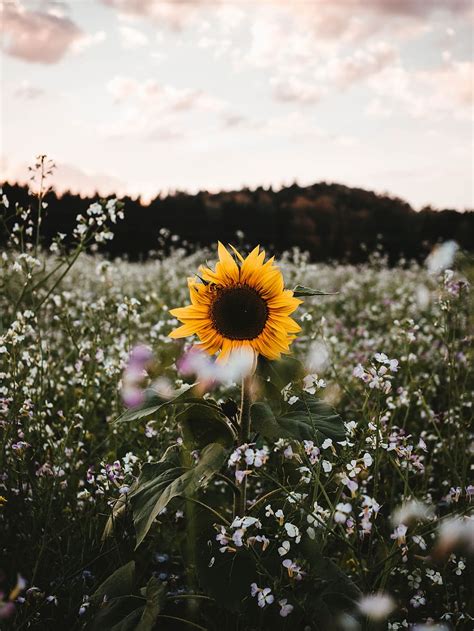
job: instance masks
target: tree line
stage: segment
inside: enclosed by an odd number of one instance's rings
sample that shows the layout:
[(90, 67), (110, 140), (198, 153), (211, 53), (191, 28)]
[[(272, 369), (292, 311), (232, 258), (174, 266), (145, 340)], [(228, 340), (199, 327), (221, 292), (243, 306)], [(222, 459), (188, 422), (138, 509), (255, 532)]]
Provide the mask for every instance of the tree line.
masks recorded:
[[(148, 204), (143, 204), (140, 198), (123, 197), (125, 218), (114, 227), (115, 238), (100, 248), (111, 256), (125, 256), (132, 260), (144, 259), (152, 252), (162, 248), (163, 232), (174, 236), (171, 242), (190, 248), (213, 244), (218, 240), (235, 243), (240, 240), (250, 244), (260, 244), (277, 253), (296, 247), (309, 251), (312, 261), (336, 260), (356, 263), (365, 261), (379, 244), (392, 262), (405, 258), (422, 261), (436, 243), (453, 239), (465, 250), (474, 250), (474, 211), (461, 213), (451, 209), (437, 210), (427, 207), (418, 212), (401, 199), (343, 185), (322, 182), (304, 188), (296, 184), (276, 191), (271, 188), (214, 193), (203, 191), (193, 195), (182, 192), (157, 197)], [(85, 197), (67, 192), (61, 195), (51, 191), (44, 197), (48, 205), (42, 224), (42, 238), (47, 247), (57, 232), (71, 234), (74, 227), (76, 215), (84, 212), (98, 197)], [(24, 207), (34, 203), (27, 186), (4, 183), (2, 187), (12, 206), (16, 202)], [(7, 234), (3, 230), (0, 237), (4, 242)]]

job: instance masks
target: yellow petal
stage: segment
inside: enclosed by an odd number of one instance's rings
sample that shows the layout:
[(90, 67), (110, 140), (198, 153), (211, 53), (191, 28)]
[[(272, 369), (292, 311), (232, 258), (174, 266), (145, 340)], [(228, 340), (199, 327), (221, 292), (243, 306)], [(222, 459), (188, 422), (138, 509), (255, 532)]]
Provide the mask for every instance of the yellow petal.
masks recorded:
[(191, 324), (186, 324), (181, 326), (169, 333), (169, 337), (173, 339), (177, 339), (189, 336), (195, 334), (195, 326)]

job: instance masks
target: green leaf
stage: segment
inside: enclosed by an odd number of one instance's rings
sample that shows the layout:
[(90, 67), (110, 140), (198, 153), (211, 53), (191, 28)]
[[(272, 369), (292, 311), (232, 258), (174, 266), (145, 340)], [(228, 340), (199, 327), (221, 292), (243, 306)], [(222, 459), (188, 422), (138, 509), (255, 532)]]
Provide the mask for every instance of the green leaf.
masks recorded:
[(342, 441), (345, 437), (345, 430), (343, 422), (338, 413), (327, 403), (312, 396), (303, 393), (298, 401), (291, 406), (287, 406), (287, 411), (283, 415), (275, 416), (270, 406), (264, 403), (256, 403), (251, 406), (252, 429), (271, 440), (282, 438), (292, 438), (298, 440), (313, 440), (320, 445), (326, 438), (330, 438), (334, 441)]
[(129, 595), (133, 592), (135, 580), (135, 561), (131, 561), (119, 568), (102, 583), (93, 594), (93, 599), (102, 600), (105, 596), (109, 599), (121, 596)]
[(307, 287), (301, 285), (297, 285), (293, 290), (293, 295), (296, 297), (322, 296), (336, 295), (340, 292), (326, 292), (319, 290)]
[(130, 422), (136, 420), (149, 416), (155, 413), (163, 407), (168, 405), (185, 403), (191, 399), (189, 392), (196, 384), (184, 384), (180, 389), (175, 391), (174, 395), (170, 398), (164, 398), (151, 388), (145, 391), (145, 399), (142, 404), (133, 408), (127, 410), (115, 420), (116, 423)]
[(201, 449), (212, 442), (222, 444), (223, 446), (230, 447), (235, 439), (235, 433), (226, 420), (223, 414), (217, 409), (201, 403), (190, 405), (176, 417), (182, 431), (185, 444), (190, 446), (193, 449)]
[(166, 591), (165, 586), (152, 576), (145, 589), (145, 599), (135, 594), (135, 563), (132, 561), (115, 571), (96, 591), (93, 596), (94, 603), (100, 605), (91, 627), (92, 631), (153, 631), (159, 614), (163, 605)]
[(148, 463), (143, 465), (137, 485), (130, 493), (130, 500), (132, 505), (133, 517), (137, 539), (137, 547), (140, 545), (157, 516), (167, 505), (171, 500), (177, 497), (191, 497), (198, 488), (205, 485), (222, 466), (226, 459), (227, 453), (223, 446), (217, 443), (211, 443), (203, 449), (198, 463), (190, 469), (184, 470), (173, 463), (163, 460), (158, 463)]
[(257, 393), (256, 398), (260, 400), (265, 400), (276, 415), (280, 414), (284, 400), (280, 389), (275, 386), (270, 380), (265, 379), (258, 375), (254, 375), (254, 387)]
[(144, 609), (142, 604), (143, 600), (141, 600), (135, 596), (130, 595), (115, 598), (102, 604), (99, 609), (91, 625), (91, 631), (134, 631)]
[(101, 584), (94, 593), (92, 597), (93, 602), (99, 607), (91, 626), (92, 631), (131, 631), (136, 628), (136, 622), (140, 615), (140, 610), (137, 614), (137, 608), (142, 602), (133, 595), (135, 587), (135, 562), (131, 561), (118, 569)]
[(257, 370), (257, 374), (266, 380), (269, 380), (278, 390), (282, 390), (285, 386), (304, 377), (305, 371), (303, 366), (300, 361), (292, 357), (286, 357), (276, 361), (268, 360), (260, 356), (258, 360)]
[(315, 588), (314, 598), (310, 598), (311, 604), (317, 610), (321, 610), (321, 603), (334, 615), (339, 614), (342, 610), (353, 609), (354, 605), (361, 597), (361, 592), (357, 585), (344, 572), (338, 565), (329, 558), (324, 556), (316, 541), (305, 538), (302, 543), (302, 552), (310, 567), (310, 575), (315, 580), (311, 583)]
[(138, 624), (136, 627), (136, 631), (153, 631), (156, 621), (164, 603), (166, 592), (165, 586), (154, 577), (151, 577), (147, 585), (145, 594), (147, 600), (142, 615)]

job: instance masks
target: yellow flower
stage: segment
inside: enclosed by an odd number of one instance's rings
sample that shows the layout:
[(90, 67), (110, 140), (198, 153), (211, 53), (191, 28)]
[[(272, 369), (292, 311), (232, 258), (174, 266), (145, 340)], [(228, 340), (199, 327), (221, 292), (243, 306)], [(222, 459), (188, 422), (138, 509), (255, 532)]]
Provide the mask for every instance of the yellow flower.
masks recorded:
[(282, 274), (274, 264), (274, 257), (265, 262), (265, 253), (258, 245), (245, 259), (232, 247), (236, 260), (220, 242), (218, 248), (219, 261), (214, 270), (201, 266), (198, 279), (188, 277), (191, 305), (174, 309), (169, 312), (184, 324), (169, 335), (175, 339), (197, 334), (200, 340), (200, 347), (210, 354), (219, 353), (219, 361), (227, 359), (232, 352), (249, 349), (271, 360), (278, 359), (282, 353), (289, 353), (289, 346), (301, 328), (290, 316), (302, 301), (294, 297), (292, 290), (285, 290)]

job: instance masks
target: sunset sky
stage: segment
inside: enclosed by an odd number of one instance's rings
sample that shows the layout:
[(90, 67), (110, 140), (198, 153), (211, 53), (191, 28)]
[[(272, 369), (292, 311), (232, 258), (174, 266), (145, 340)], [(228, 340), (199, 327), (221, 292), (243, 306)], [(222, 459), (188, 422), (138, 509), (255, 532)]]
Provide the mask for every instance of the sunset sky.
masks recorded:
[(460, 209), (473, 206), (473, 74), (472, 47), (473, 5), (470, 0), (326, 0), (222, 1), (86, 0), (19, 2), (2, 0), (2, 92), (0, 161), (2, 179), (26, 179), (28, 166), (38, 153), (47, 153), (58, 165), (54, 181), (58, 189), (140, 194), (147, 198), (174, 189), (198, 191), (274, 185), (277, 189), (296, 180), (303, 185), (325, 180), (402, 196), (417, 209), (427, 204)]

